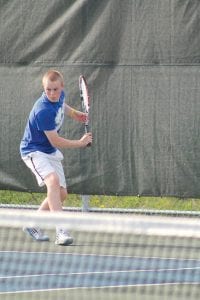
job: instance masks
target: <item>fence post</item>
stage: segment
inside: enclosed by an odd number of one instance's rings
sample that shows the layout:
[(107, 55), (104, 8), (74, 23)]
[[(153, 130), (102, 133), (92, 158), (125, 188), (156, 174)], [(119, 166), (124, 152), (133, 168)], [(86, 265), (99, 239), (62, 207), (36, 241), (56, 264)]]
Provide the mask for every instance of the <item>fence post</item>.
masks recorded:
[(82, 211), (84, 212), (88, 212), (90, 209), (89, 203), (90, 199), (90, 196), (88, 195), (81, 195), (82, 203)]

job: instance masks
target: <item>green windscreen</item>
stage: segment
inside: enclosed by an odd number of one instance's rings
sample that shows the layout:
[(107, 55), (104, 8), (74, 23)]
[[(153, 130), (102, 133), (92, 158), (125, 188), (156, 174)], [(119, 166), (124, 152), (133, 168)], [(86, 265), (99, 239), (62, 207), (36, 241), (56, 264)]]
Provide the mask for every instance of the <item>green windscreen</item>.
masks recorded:
[[(67, 103), (77, 109), (82, 109), (78, 88), (78, 79), (80, 74), (84, 75), (88, 81), (91, 100), (90, 117), (90, 127), (94, 138), (92, 147), (84, 149), (64, 150), (64, 166), (69, 192), (80, 194), (137, 195), (171, 195), (185, 197), (196, 197), (200, 195), (200, 156), (199, 127), (200, 104), (199, 100), (200, 78), (199, 64), (200, 60), (199, 47), (200, 42), (199, 1), (179, 0), (94, 0), (41, 1), (21, 0), (0, 0), (0, 136), (0, 189), (8, 189), (28, 191), (40, 191), (33, 177), (22, 161), (19, 154), (19, 146), (30, 110), (42, 91), (41, 79), (45, 71), (53, 67), (62, 72), (65, 79), (65, 90), (68, 95)], [(61, 136), (71, 139), (79, 139), (84, 132), (84, 126), (66, 118)]]

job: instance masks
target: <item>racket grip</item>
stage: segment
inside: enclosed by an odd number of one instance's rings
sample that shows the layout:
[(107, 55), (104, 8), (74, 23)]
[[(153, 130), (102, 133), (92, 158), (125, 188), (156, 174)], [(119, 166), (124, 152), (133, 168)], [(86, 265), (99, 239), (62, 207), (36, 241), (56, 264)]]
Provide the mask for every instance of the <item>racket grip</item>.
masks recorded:
[[(89, 132), (88, 125), (89, 124), (85, 124), (85, 133), (88, 133)], [(87, 147), (89, 147), (93, 144), (91, 143), (89, 143), (88, 142)]]

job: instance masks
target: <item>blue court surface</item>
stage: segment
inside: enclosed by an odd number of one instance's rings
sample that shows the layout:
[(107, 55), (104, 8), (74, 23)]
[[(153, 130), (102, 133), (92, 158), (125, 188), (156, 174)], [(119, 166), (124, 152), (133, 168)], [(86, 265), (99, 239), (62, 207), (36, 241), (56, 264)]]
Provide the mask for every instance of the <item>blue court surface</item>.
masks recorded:
[(51, 237), (51, 242), (38, 243), (33, 241), (24, 233), (16, 229), (10, 232), (7, 241), (5, 229), (1, 233), (0, 266), (0, 299), (76, 299), (80, 296), (84, 299), (133, 299), (134, 294), (137, 299), (189, 299), (200, 299), (200, 254), (199, 241), (190, 241), (185, 244), (185, 240), (179, 239), (152, 238), (147, 240), (138, 236), (133, 237), (129, 235), (124, 237), (99, 234), (79, 234), (74, 232), (75, 241), (73, 245), (64, 247), (54, 245), (53, 233), (49, 233)]

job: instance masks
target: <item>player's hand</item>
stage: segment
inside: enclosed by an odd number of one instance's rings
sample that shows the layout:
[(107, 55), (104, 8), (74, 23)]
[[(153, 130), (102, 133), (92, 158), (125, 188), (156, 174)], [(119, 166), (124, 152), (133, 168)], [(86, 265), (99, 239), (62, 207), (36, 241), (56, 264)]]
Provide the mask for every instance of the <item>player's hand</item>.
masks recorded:
[(89, 114), (78, 111), (77, 117), (78, 121), (84, 123), (88, 122), (88, 115)]
[(80, 140), (81, 142), (82, 147), (86, 147), (88, 145), (92, 143), (92, 133), (90, 132), (85, 134), (84, 134)]
[(71, 109), (71, 113), (70, 115), (73, 119), (82, 123), (86, 123), (88, 120), (88, 114), (74, 109)]

